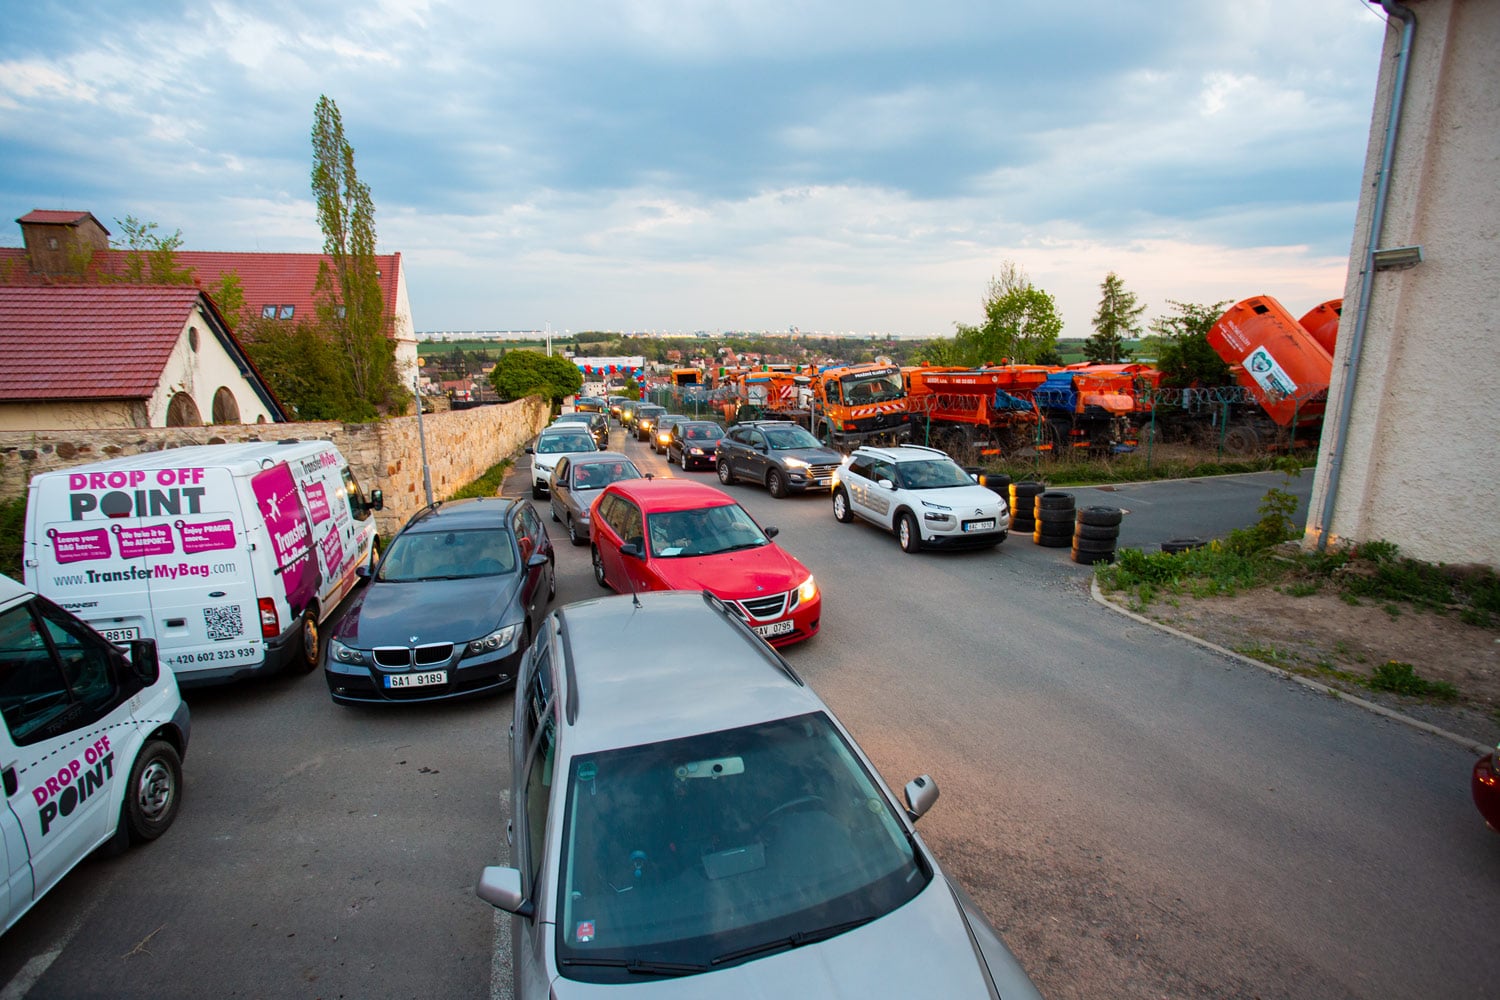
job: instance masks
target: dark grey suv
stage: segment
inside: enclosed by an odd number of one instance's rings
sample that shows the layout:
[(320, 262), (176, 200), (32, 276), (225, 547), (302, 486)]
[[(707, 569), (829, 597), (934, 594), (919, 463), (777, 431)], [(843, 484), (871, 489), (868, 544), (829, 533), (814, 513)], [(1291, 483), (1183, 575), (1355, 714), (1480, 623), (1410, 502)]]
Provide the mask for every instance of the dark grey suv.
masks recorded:
[(360, 567), (369, 578), (335, 629), (324, 655), (324, 671), (333, 701), (343, 704), (436, 701), (500, 690), (514, 683), (519, 664), (556, 593), (552, 546), (543, 523), (528, 502), (504, 498), (483, 498), (434, 504), (415, 514), (390, 543), (373, 574)]
[[(485, 867), (475, 890), (480, 898), (511, 914), (514, 995), (522, 1000), (598, 996), (627, 983), (630, 996), (712, 997), (716, 1000), (776, 996), (1041, 1000), (1020, 964), (960, 885), (947, 877), (912, 825), (939, 797), (936, 782), (924, 775), (906, 784), (904, 808), (825, 702), (725, 604), (706, 592), (654, 591), (569, 604), (547, 619), (518, 678), (511, 732), (511, 867)], [(621, 669), (621, 651), (649, 645), (648, 669)], [(912, 975), (893, 974), (889, 956), (912, 956)], [(712, 650), (713, 669), (704, 669), (704, 650)]]
[(720, 481), (727, 486), (741, 479), (763, 484), (773, 497), (781, 498), (791, 493), (817, 489), (831, 489), (834, 473), (843, 458), (841, 453), (824, 445), (803, 427), (789, 421), (748, 421), (732, 426), (718, 443), (715, 464)]

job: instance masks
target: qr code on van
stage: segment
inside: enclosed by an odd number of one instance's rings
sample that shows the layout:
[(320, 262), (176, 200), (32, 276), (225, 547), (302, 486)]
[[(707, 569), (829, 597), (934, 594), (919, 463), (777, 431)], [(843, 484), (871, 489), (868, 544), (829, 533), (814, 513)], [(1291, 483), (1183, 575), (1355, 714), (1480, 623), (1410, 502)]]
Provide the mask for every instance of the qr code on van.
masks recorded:
[(208, 638), (214, 641), (237, 639), (245, 633), (240, 605), (227, 605), (218, 607), (204, 607), (204, 614)]

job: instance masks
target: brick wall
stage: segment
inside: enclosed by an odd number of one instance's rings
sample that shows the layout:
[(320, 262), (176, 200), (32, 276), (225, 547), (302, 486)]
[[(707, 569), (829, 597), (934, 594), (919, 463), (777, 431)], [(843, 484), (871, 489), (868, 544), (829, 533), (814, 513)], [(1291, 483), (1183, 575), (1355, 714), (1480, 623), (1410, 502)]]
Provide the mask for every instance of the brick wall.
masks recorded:
[[(330, 440), (338, 446), (364, 489), (381, 488), (386, 508), (376, 516), (383, 536), (390, 537), (425, 501), (417, 416), (408, 416), (364, 424), (313, 422), (267, 425), (223, 425), (193, 428), (75, 429), (0, 432), (0, 500), (25, 495), (32, 475), (118, 457), (190, 445), (285, 440)], [(443, 500), (503, 459), (514, 457), (548, 420), (548, 404), (537, 396), (514, 402), (425, 415), (421, 418), (434, 499)]]

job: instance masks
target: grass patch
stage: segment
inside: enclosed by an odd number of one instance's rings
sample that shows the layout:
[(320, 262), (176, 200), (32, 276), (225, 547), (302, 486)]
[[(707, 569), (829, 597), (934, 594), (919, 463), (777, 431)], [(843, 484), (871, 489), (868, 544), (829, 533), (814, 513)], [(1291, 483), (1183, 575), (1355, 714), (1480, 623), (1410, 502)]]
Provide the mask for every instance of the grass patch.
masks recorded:
[(1386, 691), (1409, 696), (1433, 698), (1443, 700), (1454, 700), (1458, 698), (1458, 689), (1449, 682), (1432, 682), (1418, 676), (1410, 663), (1392, 660), (1377, 666), (1366, 684), (1373, 690)]
[(506, 472), (513, 463), (511, 459), (506, 459), (490, 468), (479, 478), (456, 491), (449, 499), (454, 500), (481, 497), (493, 497), (498, 495)]
[[(1114, 458), (1078, 459), (1063, 461), (1050, 460), (1043, 463), (1015, 460), (986, 464), (984, 472), (1010, 475), (1014, 481), (1031, 480), (1045, 482), (1049, 488), (1102, 485), (1261, 472), (1283, 468), (1288, 458), (1271, 456), (1235, 461), (1202, 461), (1156, 457), (1148, 461), (1143, 452)], [(1292, 458), (1300, 467), (1310, 468), (1315, 464), (1316, 454)]]

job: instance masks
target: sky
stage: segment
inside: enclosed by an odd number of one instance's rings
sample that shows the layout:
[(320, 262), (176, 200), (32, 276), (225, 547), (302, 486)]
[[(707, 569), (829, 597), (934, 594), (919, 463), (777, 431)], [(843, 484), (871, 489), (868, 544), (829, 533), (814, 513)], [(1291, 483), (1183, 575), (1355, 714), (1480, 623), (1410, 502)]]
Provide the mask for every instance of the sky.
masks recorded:
[[(1089, 336), (1105, 276), (1115, 272), (1152, 318), (1170, 312), (1169, 300), (1208, 303), (1272, 294), (1296, 315), (1343, 292), (1386, 22), (1380, 7), (1358, 0), (1049, 0), (793, 0), (368, 0), (364, 3), (215, 0), (0, 0), (0, 201), (12, 220), (35, 208), (90, 211), (119, 239), (126, 216), (153, 223), (191, 250), (317, 252), (323, 248), (310, 183), (313, 110), (321, 94), (337, 103), (359, 177), (372, 191), (380, 253), (401, 252), (416, 330), (780, 331), (951, 337), (956, 323), (980, 324), (988, 283), (1010, 261), (1056, 301), (1066, 337)], [(20, 226), (0, 227), (0, 245), (21, 246)]]

